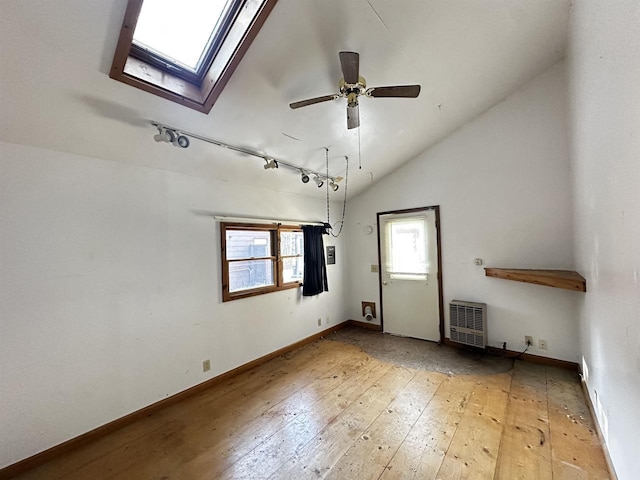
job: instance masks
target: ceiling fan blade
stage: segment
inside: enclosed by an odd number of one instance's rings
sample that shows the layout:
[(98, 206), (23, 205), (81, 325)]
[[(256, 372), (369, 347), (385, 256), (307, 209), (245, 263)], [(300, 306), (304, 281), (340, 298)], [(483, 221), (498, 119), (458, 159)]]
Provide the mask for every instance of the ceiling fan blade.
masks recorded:
[(396, 86), (374, 87), (370, 88), (368, 95), (372, 97), (394, 97), (415, 98), (419, 95), (421, 87), (420, 85), (408, 85), (406, 86)]
[(355, 52), (339, 52), (340, 59), (343, 76), (346, 83), (350, 84), (354, 84), (358, 83), (359, 79), (359, 54)]
[(359, 104), (356, 103), (355, 105), (347, 105), (347, 123), (348, 129), (358, 128), (360, 124), (359, 115)]
[(339, 97), (339, 95), (334, 94), (305, 100), (296, 102), (290, 104), (290, 109), (294, 109), (310, 105), (327, 101), (333, 100)]

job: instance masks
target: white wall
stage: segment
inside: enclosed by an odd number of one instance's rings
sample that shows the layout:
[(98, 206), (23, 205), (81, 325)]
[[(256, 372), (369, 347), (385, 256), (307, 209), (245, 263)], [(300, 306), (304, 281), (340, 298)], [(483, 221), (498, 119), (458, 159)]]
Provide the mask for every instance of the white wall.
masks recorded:
[[(575, 309), (581, 293), (485, 277), (484, 267), (541, 268), (572, 269), (572, 237), (569, 168), (566, 133), (566, 87), (564, 64), (557, 64), (503, 101), (378, 183), (350, 203), (348, 228), (349, 288), (348, 313), (352, 319), (363, 320), (360, 308), (361, 300), (375, 300), (379, 307), (378, 274), (370, 272), (370, 265), (377, 263), (377, 234), (366, 235), (362, 229), (367, 225), (375, 226), (376, 212), (440, 204), (445, 307), (452, 299), (487, 302), (489, 344), (500, 346), (506, 340), (508, 349), (517, 350), (525, 348), (524, 335), (547, 340), (548, 350), (530, 349), (530, 353), (578, 362), (578, 330)], [(474, 265), (473, 257), (482, 257), (485, 263), (482, 268)], [(446, 311), (446, 327), (448, 332), (448, 311)]]
[[(343, 238), (325, 237), (325, 243), (337, 245), (338, 265), (328, 267), (330, 292), (304, 299), (296, 289), (225, 303), (221, 302), (219, 225), (203, 212), (282, 218), (322, 220), (326, 214), (324, 201), (221, 182), (214, 182), (158, 170), (4, 143), (0, 143), (0, 438), (0, 467), (6, 466), (326, 328), (326, 316), (333, 325), (348, 318), (343, 307), (344, 289)], [(202, 373), (202, 360), (211, 358), (211, 372)], [(317, 318), (323, 317), (323, 327), (317, 327)]]
[(607, 438), (608, 449), (620, 480), (635, 479), (640, 471), (640, 418), (638, 411), (640, 396), (640, 52), (640, 3), (633, 0), (620, 0), (613, 2), (583, 0), (574, 4), (569, 60), (570, 88), (570, 121), (572, 162), (574, 174), (576, 260), (579, 271), (587, 278), (588, 292), (580, 301), (581, 350), (588, 368), (587, 386), (601, 426)]

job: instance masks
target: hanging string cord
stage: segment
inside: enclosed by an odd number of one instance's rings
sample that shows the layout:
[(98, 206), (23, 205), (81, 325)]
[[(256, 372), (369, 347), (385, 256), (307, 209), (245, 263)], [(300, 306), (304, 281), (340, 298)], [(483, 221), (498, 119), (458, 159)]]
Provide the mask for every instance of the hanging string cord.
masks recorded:
[(331, 230), (331, 235), (337, 238), (341, 234), (344, 224), (345, 216), (346, 212), (347, 194), (348, 179), (349, 161), (349, 157), (345, 155), (346, 165), (345, 173), (344, 196), (342, 213), (342, 217), (340, 221), (336, 222), (336, 227), (339, 222), (340, 226), (338, 233), (334, 234)]
[(327, 224), (331, 225), (330, 224), (330, 209), (329, 186), (329, 158), (328, 160), (329, 149), (325, 146), (325, 158), (326, 174), (326, 178), (325, 182), (326, 186), (326, 199), (327, 219)]

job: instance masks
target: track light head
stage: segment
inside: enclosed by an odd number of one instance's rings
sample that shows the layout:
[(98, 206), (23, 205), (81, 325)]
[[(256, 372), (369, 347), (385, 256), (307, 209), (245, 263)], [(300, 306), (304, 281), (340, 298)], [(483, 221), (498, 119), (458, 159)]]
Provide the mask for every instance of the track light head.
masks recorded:
[(320, 177), (316, 175), (313, 179), (317, 186), (319, 188), (323, 186), (324, 182)]
[(174, 146), (177, 146), (183, 148), (188, 148), (190, 145), (190, 141), (188, 137), (184, 135), (181, 134), (176, 137), (174, 141), (172, 142)]
[(308, 183), (310, 179), (308, 175), (303, 171), (301, 171), (301, 179), (302, 183)]
[(158, 126), (158, 134), (154, 135), (154, 141), (159, 142), (174, 143), (176, 140), (176, 132), (172, 130), (169, 130), (163, 127)]
[(330, 187), (334, 192), (338, 190), (339, 189), (339, 185), (333, 181), (330, 181), (329, 184)]
[(160, 127), (158, 127), (158, 133), (153, 137), (156, 142), (163, 142), (165, 141), (164, 136), (164, 129), (163, 129)]
[(269, 159), (265, 158), (265, 162), (264, 168), (265, 170), (270, 169), (277, 169), (278, 167), (278, 162), (274, 159)]

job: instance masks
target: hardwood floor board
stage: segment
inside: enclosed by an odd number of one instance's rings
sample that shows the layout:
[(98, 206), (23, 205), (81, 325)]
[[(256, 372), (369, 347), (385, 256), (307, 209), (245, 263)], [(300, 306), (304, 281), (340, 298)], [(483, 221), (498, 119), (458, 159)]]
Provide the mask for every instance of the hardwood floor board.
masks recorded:
[[(267, 431), (274, 430), (281, 424), (277, 415), (263, 416), (275, 406), (315, 381), (322, 380), (328, 373), (345, 366), (341, 363), (354, 363), (354, 356), (359, 352), (335, 351), (327, 349), (328, 357), (325, 362), (309, 362), (301, 358), (299, 363), (290, 364), (284, 375), (261, 386), (257, 380), (245, 387), (243, 392), (234, 391), (208, 404), (208, 409), (199, 411), (195, 414), (199, 421), (187, 423), (177, 432), (184, 441), (180, 445), (175, 447), (175, 453), (182, 461), (164, 466), (163, 450), (155, 450), (151, 453), (156, 456), (153, 463), (157, 468), (155, 473), (164, 474), (175, 472), (176, 476), (187, 467), (196, 471), (214, 474), (219, 473), (229, 464), (248, 452), (263, 439), (249, 428), (254, 421), (265, 420)], [(135, 465), (126, 465), (123, 470), (135, 472)], [(367, 359), (366, 355), (359, 353), (360, 359)], [(129, 448), (145, 448), (136, 445)]]
[(436, 478), (451, 479), (488, 479), (494, 476), (504, 423), (505, 415), (511, 381), (511, 373), (479, 377), (466, 409), (461, 419)]
[[(510, 373), (443, 374), (401, 366), (371, 357), (354, 345), (325, 339), (306, 345), (180, 401), (17, 477), (22, 480), (135, 479), (187, 480), (194, 479), (378, 479), (534, 479), (602, 479), (610, 477), (579, 380), (568, 371), (518, 362)], [(384, 337), (385, 348), (394, 349), (393, 337)]]
[(200, 413), (203, 409), (209, 410), (221, 403), (230, 403), (246, 398), (251, 398), (268, 388), (273, 384), (279, 385), (286, 382), (295, 372), (303, 372), (310, 366), (316, 370), (323, 368), (317, 364), (316, 359), (327, 355), (331, 356), (330, 364), (326, 367), (332, 367), (338, 359), (333, 357), (334, 354), (340, 355), (343, 350), (338, 349), (330, 342), (317, 342), (309, 345), (309, 349), (304, 348), (278, 357), (272, 361), (278, 361), (274, 369), (266, 367), (271, 361), (258, 367), (242, 374), (240, 379), (234, 382), (232, 378), (219, 390), (225, 390), (220, 393), (216, 392), (211, 394), (201, 395), (186, 404), (186, 408), (179, 408), (179, 406), (172, 406), (178, 412), (167, 412), (171, 415), (180, 414), (184, 416), (189, 416)]
[(575, 372), (567, 372), (551, 367), (546, 367), (549, 417), (551, 437), (552, 460), (553, 478), (577, 480), (590, 479), (610, 479), (606, 461), (583, 393)]
[[(231, 414), (215, 425), (222, 434), (214, 443), (208, 442), (201, 446), (201, 453), (195, 458), (188, 461), (193, 465), (197, 464), (201, 470), (206, 471), (208, 475), (217, 475), (249, 453), (275, 433), (299, 417), (303, 417), (309, 410), (317, 408), (316, 404), (353, 376), (357, 376), (358, 372), (368, 373), (371, 366), (371, 359), (364, 354), (359, 354), (354, 358), (354, 353), (350, 352), (350, 357), (340, 364), (331, 366), (330, 370), (310, 383), (278, 402), (269, 403), (270, 407), (259, 415), (247, 421), (243, 421)], [(339, 357), (334, 354), (334, 359)]]
[(436, 391), (446, 376), (438, 373), (422, 371), (418, 371), (411, 381), (400, 391), (396, 397), (381, 413), (332, 468), (326, 478), (337, 480), (349, 478), (376, 478), (380, 476), (387, 465), (402, 443), (417, 420), (424, 411)]
[[(227, 435), (224, 428), (219, 429), (213, 424), (228, 415), (230, 405), (236, 407), (232, 409), (236, 419), (243, 413), (259, 415), (261, 395), (278, 390), (279, 386), (284, 385), (289, 391), (298, 387), (301, 381), (322, 371), (331, 370), (338, 358), (351, 358), (352, 353), (345, 353), (344, 349), (337, 349), (334, 342), (315, 342), (306, 348), (275, 358), (272, 366), (259, 367), (243, 374), (234, 382), (226, 382), (222, 387), (207, 390), (210, 395), (197, 395), (157, 412), (73, 453), (66, 463), (66, 478), (108, 478), (112, 475), (117, 478), (123, 478), (127, 472), (136, 472), (146, 460), (152, 469), (160, 469), (163, 465), (165, 447), (170, 446), (177, 455), (188, 458), (198, 455), (203, 443), (210, 442), (214, 437)], [(44, 465), (41, 469), (45, 471), (44, 478), (60, 478), (53, 465)], [(328, 361), (321, 365), (314, 359), (329, 355)], [(149, 442), (138, 442), (141, 435), (148, 435)], [(231, 425), (227, 420), (224, 427)], [(302, 376), (295, 378), (299, 372)]]
[(551, 464), (551, 447), (548, 414), (546, 379), (546, 370), (544, 366), (521, 361), (517, 361), (514, 367), (502, 441), (500, 448), (495, 479), (500, 480), (549, 480), (553, 479)]
[(477, 376), (448, 376), (442, 381), (428, 405), (417, 420), (399, 448), (384, 470), (380, 478), (386, 480), (423, 479), (435, 479), (462, 416), (467, 407), (470, 396), (477, 382)]
[(402, 388), (414, 377), (415, 373), (403, 367), (393, 365), (385, 375), (367, 389), (357, 400), (353, 402), (331, 423), (300, 451), (296, 452), (294, 457), (270, 477), (274, 479), (289, 479), (324, 478), (333, 466), (347, 450), (364, 432), (378, 416), (382, 410), (392, 402), (398, 390)]
[(296, 420), (282, 429), (277, 431), (264, 442), (225, 471), (217, 478), (228, 479), (238, 479), (263, 478), (263, 475), (270, 476), (320, 433), (325, 427), (335, 421), (342, 411), (358, 399), (368, 389), (377, 382), (391, 369), (390, 365), (371, 359), (358, 374), (351, 376), (315, 404), (302, 415), (297, 416)]

